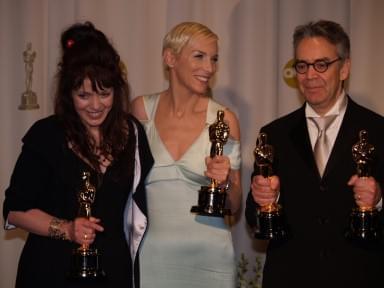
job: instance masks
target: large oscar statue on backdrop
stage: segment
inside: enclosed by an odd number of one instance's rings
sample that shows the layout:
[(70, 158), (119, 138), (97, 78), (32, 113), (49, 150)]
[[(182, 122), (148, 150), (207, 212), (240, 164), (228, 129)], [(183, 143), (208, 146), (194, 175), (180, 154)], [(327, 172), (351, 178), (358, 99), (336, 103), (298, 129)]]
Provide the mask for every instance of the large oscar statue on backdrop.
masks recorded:
[(32, 85), (33, 67), (33, 63), (36, 57), (36, 52), (32, 50), (32, 45), (29, 41), (27, 44), (27, 48), (23, 53), (23, 58), (25, 65), (25, 81), (26, 91), (22, 93), (21, 102), (21, 103), (18, 108), (21, 110), (27, 110), (38, 109), (39, 107), (38, 103), (37, 102), (37, 98), (36, 93), (32, 91)]
[[(198, 205), (191, 208), (191, 212), (200, 215), (210, 216), (223, 217), (231, 214), (230, 209), (225, 208), (226, 198), (226, 194), (228, 186), (223, 187), (218, 184), (216, 180), (210, 179), (210, 186), (201, 186), (201, 189), (199, 191), (198, 201)], [(223, 147), (226, 143), (228, 139), (229, 135), (229, 127), (224, 121), (224, 111), (220, 110), (217, 113), (217, 118), (216, 122), (209, 126), (209, 135), (211, 143), (211, 147), (210, 156), (212, 158), (219, 154), (219, 156), (223, 155)]]
[[(258, 207), (256, 216), (257, 222), (255, 236), (258, 239), (277, 239), (282, 240), (287, 237), (287, 230), (284, 217), (283, 218), (282, 207), (276, 203), (270, 203), (270, 204)], [(272, 167), (274, 155), (273, 147), (267, 143), (267, 133), (260, 133), (257, 139), (256, 146), (254, 150), (255, 162), (255, 167), (254, 167), (256, 175), (260, 175), (267, 178), (273, 175), (273, 171)]]
[[(72, 279), (87, 280), (96, 280), (105, 278), (105, 273), (101, 267), (100, 258), (99, 259), (100, 254), (98, 250), (85, 243), (78, 248), (73, 251), (72, 258), (72, 264), (69, 277)], [(91, 218), (91, 207), (94, 202), (96, 194), (96, 190), (94, 186), (90, 183), (90, 172), (83, 172), (82, 174), (83, 186), (78, 193), (78, 197), (79, 207), (78, 216), (80, 217)]]
[[(350, 217), (350, 221), (349, 228), (347, 232), (347, 237), (352, 240), (363, 241), (373, 241), (378, 240), (382, 236), (380, 227), (380, 223), (378, 211), (376, 207), (361, 207), (356, 205), (352, 210)], [(352, 146), (352, 155), (353, 159), (356, 164), (356, 173), (358, 177), (371, 177), (371, 164), (375, 155), (375, 147), (368, 143), (368, 134), (366, 130), (361, 130), (359, 133), (359, 140), (356, 144)]]

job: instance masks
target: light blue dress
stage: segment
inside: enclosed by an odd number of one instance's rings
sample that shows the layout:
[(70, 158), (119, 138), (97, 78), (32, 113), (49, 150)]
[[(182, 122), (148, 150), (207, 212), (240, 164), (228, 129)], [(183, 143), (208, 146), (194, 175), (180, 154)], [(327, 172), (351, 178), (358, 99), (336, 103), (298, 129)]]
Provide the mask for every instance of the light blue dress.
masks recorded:
[[(231, 233), (223, 218), (217, 217), (198, 216), (189, 212), (191, 207), (197, 204), (199, 190), (201, 186), (209, 185), (210, 180), (203, 175), (206, 168), (204, 158), (209, 155), (211, 145), (208, 134), (208, 126), (216, 121), (217, 110), (226, 108), (209, 99), (205, 128), (179, 161), (174, 161), (159, 136), (154, 121), (157, 106), (160, 96), (156, 94), (144, 96), (144, 104), (149, 120), (143, 122), (148, 138), (155, 163), (147, 179), (148, 217), (148, 230), (143, 242), (140, 258), (141, 287), (146, 288), (196, 288), (235, 287), (236, 266)], [(240, 142), (229, 139), (224, 148), (224, 154), (230, 157), (232, 169), (240, 169)]]

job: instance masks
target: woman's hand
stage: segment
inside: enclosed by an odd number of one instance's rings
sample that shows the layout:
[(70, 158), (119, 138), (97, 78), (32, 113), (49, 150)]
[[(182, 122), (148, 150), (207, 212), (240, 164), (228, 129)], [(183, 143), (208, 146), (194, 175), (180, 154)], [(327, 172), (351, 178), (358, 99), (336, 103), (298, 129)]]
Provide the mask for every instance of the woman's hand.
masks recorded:
[(92, 217), (88, 218), (79, 217), (68, 223), (66, 229), (69, 237), (71, 241), (75, 242), (81, 245), (85, 244), (86, 245), (91, 245), (94, 241), (96, 236), (96, 232), (101, 232), (105, 229), (100, 225), (100, 219)]
[(205, 176), (206, 176), (215, 180), (219, 183), (222, 183), (227, 181), (231, 171), (230, 161), (228, 157), (226, 156), (215, 156), (214, 158), (208, 157), (205, 158), (205, 161), (207, 169), (205, 172)]

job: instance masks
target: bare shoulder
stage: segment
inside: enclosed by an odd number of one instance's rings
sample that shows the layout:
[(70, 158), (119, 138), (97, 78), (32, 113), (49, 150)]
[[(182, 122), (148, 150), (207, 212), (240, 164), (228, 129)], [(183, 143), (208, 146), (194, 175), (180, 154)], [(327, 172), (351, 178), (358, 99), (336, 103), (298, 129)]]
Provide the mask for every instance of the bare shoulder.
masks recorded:
[(238, 140), (240, 140), (240, 128), (238, 119), (235, 113), (230, 110), (227, 108), (225, 111), (224, 119), (225, 119), (229, 126), (230, 130), (230, 135), (233, 139)]
[(144, 101), (143, 96), (136, 96), (131, 102), (131, 109), (133, 116), (134, 116), (139, 120), (148, 120), (148, 117), (146, 111), (145, 112)]

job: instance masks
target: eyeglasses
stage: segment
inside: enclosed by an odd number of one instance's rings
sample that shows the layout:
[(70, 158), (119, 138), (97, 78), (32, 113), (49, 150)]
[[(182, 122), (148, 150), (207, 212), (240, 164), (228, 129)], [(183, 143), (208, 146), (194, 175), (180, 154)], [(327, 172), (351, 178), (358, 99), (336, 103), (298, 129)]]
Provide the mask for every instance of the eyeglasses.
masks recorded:
[(311, 63), (309, 63), (305, 61), (299, 61), (295, 62), (293, 66), (297, 73), (302, 74), (306, 73), (308, 71), (309, 67), (309, 66), (313, 66), (314, 70), (320, 73), (323, 73), (328, 70), (329, 66), (334, 63), (342, 59), (343, 58), (339, 57), (336, 59), (331, 61), (321, 60), (316, 60), (315, 62)]

